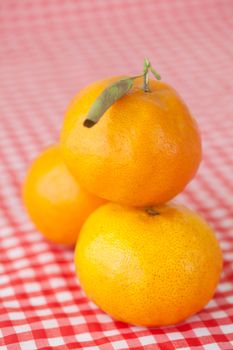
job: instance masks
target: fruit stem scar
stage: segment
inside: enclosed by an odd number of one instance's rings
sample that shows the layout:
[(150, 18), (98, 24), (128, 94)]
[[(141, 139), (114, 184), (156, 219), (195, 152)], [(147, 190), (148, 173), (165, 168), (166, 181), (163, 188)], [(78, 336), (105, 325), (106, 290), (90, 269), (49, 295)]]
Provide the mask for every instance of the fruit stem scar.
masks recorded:
[(160, 215), (160, 213), (156, 211), (153, 207), (147, 207), (145, 210), (147, 214), (151, 216), (155, 216)]

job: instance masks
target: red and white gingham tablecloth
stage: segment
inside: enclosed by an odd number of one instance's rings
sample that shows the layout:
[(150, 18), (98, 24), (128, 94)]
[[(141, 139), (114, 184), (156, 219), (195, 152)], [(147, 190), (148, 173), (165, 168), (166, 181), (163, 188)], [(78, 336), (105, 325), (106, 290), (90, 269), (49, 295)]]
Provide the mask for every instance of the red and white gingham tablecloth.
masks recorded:
[[(216, 350), (233, 349), (233, 26), (233, 0), (88, 0), (0, 0), (0, 350), (68, 349), (103, 350), (143, 349), (150, 350), (195, 349)], [(33, 158), (48, 145), (57, 141), (65, 108), (75, 93), (90, 82), (108, 76), (120, 74), (140, 74), (144, 56), (149, 57), (165, 81), (173, 85), (185, 99), (199, 123), (203, 138), (204, 158), (197, 176), (177, 200), (200, 212), (214, 228), (224, 253), (224, 270), (215, 296), (201, 312), (176, 326), (149, 329), (116, 322), (85, 298), (75, 277), (72, 250), (48, 242), (34, 228), (24, 211), (20, 196), (20, 186), (26, 170)]]

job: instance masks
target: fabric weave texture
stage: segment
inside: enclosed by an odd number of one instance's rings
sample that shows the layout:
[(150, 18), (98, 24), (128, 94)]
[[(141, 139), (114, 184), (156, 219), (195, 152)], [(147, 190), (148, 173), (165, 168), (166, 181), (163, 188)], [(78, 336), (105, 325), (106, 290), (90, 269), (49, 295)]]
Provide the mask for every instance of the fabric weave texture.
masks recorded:
[[(58, 1), (54, 0), (9, 0), (0, 2), (0, 225), (0, 350), (54, 349), (117, 350), (130, 349), (161, 350), (183, 349), (228, 350), (233, 349), (233, 122), (233, 15), (233, 2), (229, 0), (153, 0), (99, 0), (95, 1), (73, 0)], [(86, 299), (74, 274), (73, 250), (47, 242), (33, 226), (26, 214), (21, 201), (21, 184), (29, 164), (44, 148), (58, 140), (63, 117), (66, 106), (79, 89), (95, 80), (114, 75), (136, 75), (141, 73), (144, 56), (149, 58), (164, 80), (175, 87), (187, 103), (198, 122), (202, 133), (204, 157), (196, 177), (175, 200), (198, 211), (212, 225), (220, 242), (224, 258), (224, 267), (220, 283), (214, 297), (202, 311), (176, 326), (153, 328), (136, 327), (115, 321)]]

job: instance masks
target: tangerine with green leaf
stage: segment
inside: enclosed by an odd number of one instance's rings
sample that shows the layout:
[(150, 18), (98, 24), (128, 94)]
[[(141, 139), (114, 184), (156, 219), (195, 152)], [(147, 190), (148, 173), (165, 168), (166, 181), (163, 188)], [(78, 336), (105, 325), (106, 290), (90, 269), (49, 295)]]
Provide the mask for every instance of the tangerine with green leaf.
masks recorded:
[(146, 206), (168, 201), (183, 190), (196, 173), (201, 159), (201, 140), (197, 125), (188, 108), (182, 99), (174, 89), (164, 82), (148, 78), (150, 68), (157, 79), (161, 78), (146, 60), (143, 73), (140, 77), (115, 77), (98, 81), (88, 86), (78, 93), (68, 107), (66, 113), (61, 135), (61, 149), (64, 160), (73, 175), (82, 186), (93, 194), (111, 201), (134, 206)]

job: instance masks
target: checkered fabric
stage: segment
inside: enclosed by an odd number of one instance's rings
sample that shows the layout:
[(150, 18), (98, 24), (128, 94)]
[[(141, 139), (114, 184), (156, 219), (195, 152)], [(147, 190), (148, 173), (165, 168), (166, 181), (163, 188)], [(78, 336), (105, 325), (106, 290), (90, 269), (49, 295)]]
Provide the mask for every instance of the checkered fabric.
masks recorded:
[[(227, 0), (156, 0), (90, 0), (86, 1), (64, 0), (0, 0), (0, 220), (0, 350), (67, 349), (102, 350), (141, 349), (150, 350), (195, 349), (216, 350), (233, 349), (233, 133), (233, 61), (233, 22), (233, 0)], [(47, 242), (28, 219), (21, 202), (21, 184), (27, 168), (34, 157), (47, 146), (57, 140), (65, 108), (74, 94), (88, 83), (103, 77), (120, 74), (140, 74), (144, 56), (149, 57), (165, 81), (173, 85), (186, 101), (199, 123), (203, 138), (204, 158), (196, 179), (176, 199), (202, 214), (214, 228), (224, 253), (224, 270), (215, 296), (201, 312), (176, 326), (149, 329), (116, 322), (86, 299), (74, 274), (73, 250)]]

